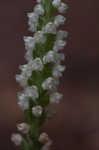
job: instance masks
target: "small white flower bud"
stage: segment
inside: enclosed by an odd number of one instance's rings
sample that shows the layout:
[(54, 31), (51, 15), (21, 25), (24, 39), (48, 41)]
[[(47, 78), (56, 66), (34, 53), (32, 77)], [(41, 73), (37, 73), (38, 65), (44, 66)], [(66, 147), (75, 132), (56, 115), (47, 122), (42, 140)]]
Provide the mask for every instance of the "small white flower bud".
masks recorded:
[(60, 53), (58, 53), (56, 52), (54, 61), (56, 64), (60, 64), (62, 60), (63, 62), (65, 57), (64, 54)]
[(50, 95), (50, 103), (59, 103), (63, 96), (63, 95), (57, 92)]
[(52, 145), (52, 142), (49, 138), (49, 141), (43, 146), (41, 150), (50, 150), (50, 146)]
[(27, 14), (29, 19), (28, 23), (29, 27), (29, 31), (33, 32), (37, 31), (38, 21), (38, 17), (39, 17), (36, 13), (32, 12), (33, 13), (29, 13)]
[(33, 50), (33, 49), (35, 46), (35, 41), (33, 37), (29, 36), (24, 36), (24, 39), (25, 47), (27, 51), (32, 50)]
[(46, 64), (46, 63), (55, 62), (55, 52), (53, 51), (49, 51), (43, 58), (43, 63)]
[(58, 53), (54, 50), (55, 51), (52, 50), (48, 52), (43, 58), (43, 62), (44, 64), (49, 63), (57, 63), (61, 61), (62, 60), (64, 60), (64, 55), (60, 53)]
[(53, 70), (52, 75), (53, 73), (53, 77), (58, 78), (62, 76), (62, 72), (65, 70), (65, 66), (60, 65), (56, 65)]
[(38, 20), (38, 15), (36, 13), (32, 12), (31, 12), (27, 14), (28, 18), (32, 21), (30, 22), (36, 23)]
[(59, 12), (61, 13), (65, 13), (68, 8), (68, 5), (64, 3), (61, 3), (61, 4), (58, 9)]
[(46, 39), (45, 34), (44, 36), (44, 32), (40, 31), (39, 31), (35, 33), (34, 36), (34, 40), (38, 43), (45, 43)]
[(18, 105), (22, 108), (20, 109), (25, 110), (29, 108), (29, 103), (28, 99), (24, 93), (22, 92), (23, 93), (18, 93)]
[(15, 145), (19, 146), (21, 144), (22, 140), (22, 136), (19, 134), (12, 134), (11, 139), (15, 144)]
[(39, 141), (43, 144), (47, 143), (49, 140), (48, 134), (45, 133), (41, 133), (39, 139)]
[(43, 29), (43, 32), (47, 33), (56, 34), (56, 27), (54, 23), (50, 22), (49, 23), (44, 26), (46, 27), (43, 27), (42, 31)]
[(58, 8), (60, 6), (61, 2), (61, 0), (53, 0), (52, 5), (54, 6), (52, 7)]
[(67, 32), (63, 30), (59, 30), (57, 33), (57, 40), (63, 40), (63, 39), (68, 37), (68, 32)]
[(27, 86), (27, 77), (22, 74), (18, 75), (16, 75), (16, 80), (19, 84), (20, 83), (21, 86), (23, 87)]
[(31, 77), (32, 72), (31, 67), (29, 64), (30, 63), (23, 65), (19, 66), (19, 68), (22, 72), (22, 76), (23, 75), (28, 78)]
[(22, 124), (18, 124), (17, 127), (18, 131), (22, 132), (23, 134), (27, 134), (29, 132), (30, 126), (26, 123), (20, 123)]
[(38, 3), (41, 3), (42, 0), (37, 0)]
[(27, 51), (25, 55), (26, 62), (27, 60), (28, 62), (33, 60), (33, 51), (31, 50), (29, 51)]
[(40, 106), (36, 106), (32, 108), (32, 112), (34, 116), (39, 117), (40, 117), (43, 111), (43, 108)]
[(66, 46), (67, 42), (62, 40), (56, 40), (55, 44), (54, 45), (53, 50), (57, 52), (62, 49)]
[(59, 27), (59, 25), (65, 24), (63, 23), (67, 20), (66, 19), (65, 17), (61, 15), (57, 15), (55, 18), (54, 23), (56, 27)]
[(39, 96), (39, 94), (37, 86), (30, 86), (32, 87), (28, 87), (24, 89), (24, 92), (25, 96), (34, 100), (38, 98)]
[(56, 85), (55, 86), (56, 82), (52, 77), (50, 77), (46, 79), (42, 84), (42, 88), (45, 90), (51, 90), (55, 89)]
[(22, 110), (27, 110), (29, 107), (29, 102), (24, 100), (25, 101), (18, 101), (18, 104)]
[(44, 10), (41, 4), (39, 4), (35, 6), (34, 11), (36, 14), (40, 15), (44, 15)]
[(34, 60), (29, 62), (29, 64), (31, 67), (32, 72), (33, 70), (38, 71), (42, 71), (44, 66), (43, 65), (43, 64), (40, 58), (35, 58)]

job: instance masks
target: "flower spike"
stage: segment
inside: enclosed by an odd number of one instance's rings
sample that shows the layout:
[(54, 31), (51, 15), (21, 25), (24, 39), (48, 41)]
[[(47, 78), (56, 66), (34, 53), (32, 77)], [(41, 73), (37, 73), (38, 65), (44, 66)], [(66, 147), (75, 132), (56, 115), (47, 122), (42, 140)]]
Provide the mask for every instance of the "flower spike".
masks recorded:
[[(37, 4), (34, 7), (33, 12), (29, 12), (27, 15), (28, 19), (29, 32), (34, 32), (34, 36), (24, 36), (24, 43), (26, 51), (25, 58), (27, 62), (26, 64), (20, 66), (19, 68), (21, 72), (19, 75), (16, 75), (16, 81), (19, 82), (23, 89), (22, 91), (18, 93), (18, 104), (23, 111), (24, 113), (24, 122), (17, 125), (17, 130), (21, 133), (19, 134), (13, 134), (11, 138), (11, 139), (17, 146), (21, 145), (23, 150), (49, 150), (52, 144), (52, 140), (49, 138), (48, 134), (44, 132), (42, 133), (39, 131), (42, 126), (48, 119), (48, 113), (49, 113), (46, 108), (49, 104), (53, 104), (54, 103), (58, 104), (63, 97), (63, 95), (57, 91), (60, 79), (60, 78), (66, 67), (61, 64), (61, 63), (65, 58), (64, 54), (60, 51), (65, 47), (67, 43), (67, 41), (63, 39), (68, 37), (68, 32), (63, 30), (58, 30), (59, 26), (64, 24), (66, 20), (67, 19), (63, 16), (61, 14), (66, 12), (68, 8), (67, 4), (64, 3), (60, 0), (36, 0)], [(60, 14), (55, 16), (55, 11), (58, 11)], [(27, 137), (24, 139), (21, 134), (23, 134)]]

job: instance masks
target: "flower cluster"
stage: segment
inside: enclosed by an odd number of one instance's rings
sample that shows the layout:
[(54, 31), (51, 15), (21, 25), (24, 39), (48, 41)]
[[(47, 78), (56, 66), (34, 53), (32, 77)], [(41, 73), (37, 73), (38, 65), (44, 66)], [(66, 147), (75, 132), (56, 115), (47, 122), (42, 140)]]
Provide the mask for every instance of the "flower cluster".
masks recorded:
[[(47, 112), (45, 108), (49, 103), (59, 103), (63, 96), (61, 93), (57, 92), (57, 89), (59, 84), (59, 80), (66, 67), (61, 64), (61, 61), (63, 61), (65, 57), (61, 52), (61, 50), (66, 46), (67, 42), (63, 39), (68, 37), (68, 32), (61, 30), (57, 31), (57, 28), (65, 23), (66, 19), (63, 15), (58, 15), (54, 17), (54, 13), (52, 16), (52, 12), (58, 11), (59, 13), (63, 13), (67, 11), (68, 7), (65, 3), (61, 2), (61, 0), (37, 0), (38, 4), (34, 7), (34, 11), (30, 13), (27, 14), (28, 18), (29, 31), (34, 32), (34, 36), (25, 36), (24, 39), (25, 47), (26, 51), (25, 58), (28, 64), (22, 65), (18, 68), (21, 70), (21, 74), (17, 75), (16, 76), (16, 81), (20, 83), (20, 84), (23, 88), (23, 91), (18, 93), (18, 104), (20, 107), (24, 112), (25, 119), (26, 123), (22, 123), (17, 125), (17, 127), (18, 131), (24, 134), (27, 134), (29, 138), (29, 144), (33, 140), (34, 143), (29, 145), (25, 140), (20, 134), (13, 134), (12, 137), (12, 141), (17, 145), (24, 144), (22, 145), (27, 146), (27, 150), (28, 150), (31, 145), (35, 150), (38, 142), (39, 149), (42, 150), (49, 150), (49, 148), (52, 142), (46, 133), (44, 133), (38, 134), (38, 129), (40, 128), (41, 122), (45, 123), (44, 122), (47, 116)], [(37, 133), (34, 132), (34, 130), (37, 131)], [(36, 141), (36, 145), (35, 143), (34, 141)]]

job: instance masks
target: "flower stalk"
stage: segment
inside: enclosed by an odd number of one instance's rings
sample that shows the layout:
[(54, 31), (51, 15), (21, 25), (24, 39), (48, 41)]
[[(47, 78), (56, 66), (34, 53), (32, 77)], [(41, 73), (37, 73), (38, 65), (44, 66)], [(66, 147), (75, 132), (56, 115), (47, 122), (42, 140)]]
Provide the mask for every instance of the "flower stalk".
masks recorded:
[(52, 142), (47, 133), (40, 133), (40, 129), (46, 121), (48, 117), (48, 112), (45, 108), (50, 104), (55, 103), (59, 103), (63, 96), (61, 93), (57, 92), (57, 89), (59, 84), (59, 80), (62, 75), (62, 73), (65, 69), (65, 66), (61, 65), (61, 61), (63, 61), (65, 57), (60, 51), (60, 50), (64, 48), (66, 44), (65, 40), (62, 39), (67, 38), (68, 34), (66, 31), (60, 30), (58, 32), (58, 27), (63, 24), (66, 20), (65, 16), (60, 15), (54, 16), (55, 12), (63, 13), (67, 11), (68, 7), (65, 3), (61, 2), (61, 0), (37, 0), (37, 4), (34, 8), (34, 12), (29, 13), (27, 14), (28, 18), (29, 31), (34, 32), (34, 36), (26, 36), (24, 37), (25, 47), (26, 51), (25, 58), (27, 62), (25, 65), (22, 65), (18, 68), (22, 71), (20, 75), (16, 75), (16, 81), (20, 83), (20, 84), (23, 88), (23, 91), (18, 93), (18, 104), (20, 107), (24, 112), (24, 123), (18, 124), (17, 127), (18, 131), (24, 135), (22, 137), (21, 134), (13, 134), (11, 140), (17, 145), (21, 145), (23, 150), (49, 150), (50, 146), (51, 146)]

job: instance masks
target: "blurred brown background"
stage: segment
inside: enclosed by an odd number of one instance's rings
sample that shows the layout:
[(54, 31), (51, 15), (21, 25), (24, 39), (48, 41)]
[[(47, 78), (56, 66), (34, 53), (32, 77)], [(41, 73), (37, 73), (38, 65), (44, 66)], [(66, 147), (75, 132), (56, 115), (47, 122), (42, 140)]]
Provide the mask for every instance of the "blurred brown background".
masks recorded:
[[(76, 1), (68, 0), (63, 0), (69, 3), (70, 9), (67, 15), (67, 24), (63, 28), (70, 32), (68, 40), (68, 45), (64, 52), (67, 56), (65, 63), (67, 66), (67, 70), (64, 74), (64, 76), (61, 81), (61, 85), (60, 89), (64, 94), (64, 98), (61, 104), (57, 106), (51, 106), (57, 112), (53, 119), (48, 122), (45, 126), (43, 131), (47, 131), (54, 141), (52, 150), (99, 150), (99, 86), (99, 28), (99, 0), (74, 0)], [(16, 123), (23, 121), (23, 113), (17, 105), (17, 99), (16, 94), (20, 89), (14, 78), (16, 73), (19, 73), (18, 67), (20, 64), (24, 64), (24, 56), (23, 58), (25, 52), (23, 40), (23, 36), (29, 34), (27, 30), (27, 22), (26, 13), (32, 10), (33, 4), (33, 0), (0, 0), (0, 150), (9, 150), (16, 149), (10, 141), (10, 137), (11, 133), (16, 131)]]

